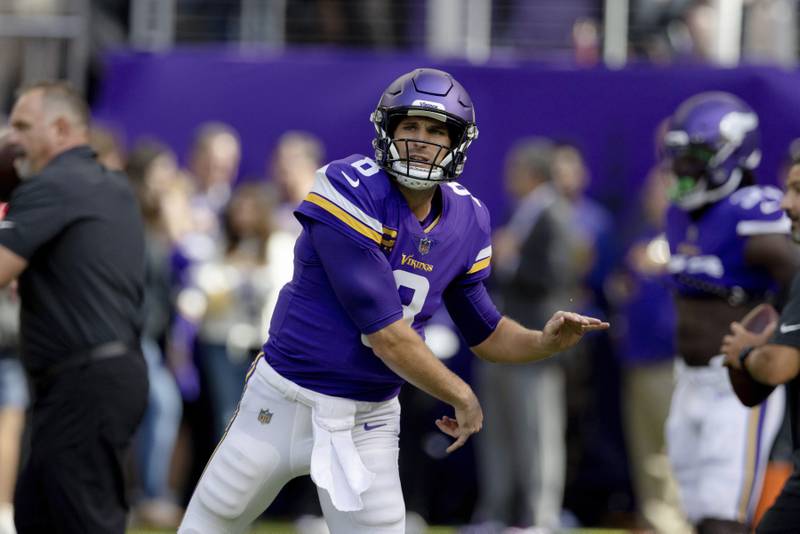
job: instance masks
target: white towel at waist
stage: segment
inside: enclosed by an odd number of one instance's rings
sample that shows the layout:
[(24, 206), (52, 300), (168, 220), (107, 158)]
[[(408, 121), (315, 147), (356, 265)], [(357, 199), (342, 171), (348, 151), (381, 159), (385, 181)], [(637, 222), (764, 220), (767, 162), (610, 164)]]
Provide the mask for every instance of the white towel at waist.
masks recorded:
[(314, 442), (311, 458), (310, 473), (316, 485), (327, 490), (336, 509), (342, 511), (357, 511), (363, 509), (362, 493), (372, 484), (376, 475), (365, 467), (353, 442), (352, 431), (355, 423), (356, 403), (350, 400), (325, 396), (324, 400), (318, 398), (312, 407), (312, 422)]

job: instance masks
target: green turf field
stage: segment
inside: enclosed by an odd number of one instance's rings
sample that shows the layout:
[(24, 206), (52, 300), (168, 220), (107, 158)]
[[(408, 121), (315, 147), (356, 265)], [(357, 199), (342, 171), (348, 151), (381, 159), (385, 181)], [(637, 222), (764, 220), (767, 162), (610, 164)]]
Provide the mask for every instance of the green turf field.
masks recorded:
[[(256, 525), (250, 532), (250, 534), (295, 534), (296, 532), (289, 522), (263, 522)], [(164, 534), (169, 533), (174, 534), (174, 531), (164, 530), (153, 530), (129, 529), (126, 534)], [(432, 527), (427, 530), (427, 534), (454, 534), (457, 529), (448, 527)]]
[[(263, 522), (256, 525), (250, 532), (250, 534), (296, 534), (290, 523), (282, 522)], [(562, 531), (566, 534), (626, 534), (630, 531), (623, 530), (595, 529), (574, 529), (576, 530)], [(429, 527), (426, 534), (455, 534), (456, 529), (452, 527)], [(174, 534), (174, 531), (162, 530), (153, 530), (129, 529), (126, 534), (164, 534), (169, 533)]]

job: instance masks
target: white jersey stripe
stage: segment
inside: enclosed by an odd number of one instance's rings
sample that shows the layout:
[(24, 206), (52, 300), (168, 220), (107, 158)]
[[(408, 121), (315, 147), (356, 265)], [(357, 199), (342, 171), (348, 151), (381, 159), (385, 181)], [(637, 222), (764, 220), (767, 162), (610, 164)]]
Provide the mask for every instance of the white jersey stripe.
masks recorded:
[(490, 245), (481, 250), (477, 255), (475, 259), (475, 263), (481, 260), (491, 256), (492, 252), (492, 249), (491, 245)]
[(785, 215), (781, 219), (774, 221), (748, 220), (744, 220), (737, 223), (736, 231), (739, 236), (746, 236), (770, 234), (789, 234), (791, 230), (791, 222)]

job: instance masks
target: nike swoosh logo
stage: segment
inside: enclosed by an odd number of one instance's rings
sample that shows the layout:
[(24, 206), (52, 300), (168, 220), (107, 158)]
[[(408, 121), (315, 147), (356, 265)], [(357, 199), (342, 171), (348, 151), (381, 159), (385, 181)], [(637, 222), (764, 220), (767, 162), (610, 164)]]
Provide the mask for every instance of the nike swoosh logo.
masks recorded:
[(340, 171), (341, 173), (352, 187), (357, 188), (360, 184), (360, 179), (353, 179), (347, 175), (344, 171)]
[(380, 427), (387, 426), (387, 424), (377, 424), (371, 425), (368, 423), (364, 423), (363, 427), (365, 431), (370, 431)]
[(800, 330), (800, 323), (796, 324), (789, 325), (785, 324), (781, 324), (780, 327), (780, 332), (782, 333), (786, 333), (795, 331)]

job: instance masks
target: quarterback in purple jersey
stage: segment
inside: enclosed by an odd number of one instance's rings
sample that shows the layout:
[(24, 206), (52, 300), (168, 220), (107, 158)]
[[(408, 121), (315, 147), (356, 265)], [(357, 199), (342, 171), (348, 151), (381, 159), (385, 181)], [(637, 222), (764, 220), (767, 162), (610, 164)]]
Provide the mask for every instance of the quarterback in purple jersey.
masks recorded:
[(749, 524), (760, 494), (766, 461), (783, 416), (784, 391), (778, 390), (762, 405), (750, 410), (740, 404), (731, 387), (719, 353), (719, 345), (731, 322), (741, 319), (752, 307), (771, 298), (791, 277), (796, 264), (788, 236), (789, 222), (780, 208), (781, 192), (775, 188), (754, 185), (753, 172), (760, 158), (757, 114), (745, 103), (729, 93), (714, 92), (698, 94), (682, 103), (671, 118), (662, 143), (675, 179), (670, 193), (672, 204), (667, 215), (667, 238), (671, 252), (668, 268), (674, 280), (677, 321), (677, 378), (666, 429), (669, 457), (680, 491), (684, 512), (700, 534), (749, 532)]
[(439, 429), (455, 439), (447, 451), (457, 450), (482, 424), (482, 409), (472, 389), (431, 354), (421, 336), (423, 325), (443, 302), (475, 352), (484, 359), (503, 362), (524, 362), (542, 359), (577, 343), (585, 332), (609, 327), (607, 323), (570, 312), (556, 312), (541, 331), (528, 330), (497, 312), (483, 285), (491, 260), (489, 216), (485, 206), (455, 181), (462, 173), (468, 147), (478, 135), (472, 101), (464, 88), (446, 72), (420, 68), (396, 79), (383, 94), (371, 119), (377, 134), (373, 144), (376, 159), (357, 154), (320, 168), (313, 189), (295, 212), (304, 229), (296, 244), (294, 278), (281, 292), (264, 349), (250, 371), (239, 407), (196, 488), (179, 531), (183, 534), (243, 532), (291, 478), (311, 473), (331, 533), (404, 533), (405, 513), (398, 469), (399, 389), (404, 380), (452, 406), (455, 414), (435, 420)]

